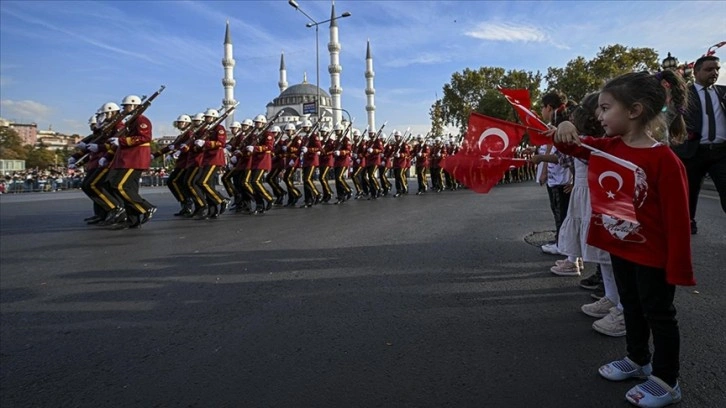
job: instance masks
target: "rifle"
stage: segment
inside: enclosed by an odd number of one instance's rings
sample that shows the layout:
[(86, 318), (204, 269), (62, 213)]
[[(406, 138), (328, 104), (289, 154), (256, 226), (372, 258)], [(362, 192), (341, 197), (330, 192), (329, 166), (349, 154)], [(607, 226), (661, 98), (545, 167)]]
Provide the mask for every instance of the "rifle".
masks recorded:
[[(252, 136), (252, 142), (251, 146), (257, 145), (257, 141), (260, 135), (264, 134), (273, 126), (275, 121), (281, 116), (285, 109), (282, 109), (275, 114), (271, 119), (267, 119), (265, 128), (259, 129), (255, 129), (247, 136)], [(281, 135), (277, 136), (281, 138)]]
[[(206, 137), (209, 131), (210, 130), (214, 129), (222, 123), (236, 108), (240, 104), (237, 102), (236, 104), (226, 109), (224, 113), (217, 118), (214, 122), (207, 124), (203, 122), (200, 127), (200, 128), (204, 127), (204, 131), (200, 133), (204, 136), (198, 140), (206, 140)], [(197, 147), (197, 151), (201, 148)]]
[[(127, 116), (133, 113), (133, 110), (131, 113), (127, 114), (120, 112), (115, 116), (113, 120), (107, 123), (101, 123), (100, 129), (98, 129), (98, 133), (94, 132), (83, 138), (81, 141), (86, 144), (95, 143), (99, 140), (103, 139), (103, 136), (116, 129), (116, 126)], [(141, 100), (143, 102), (147, 99), (147, 95), (143, 95)]]

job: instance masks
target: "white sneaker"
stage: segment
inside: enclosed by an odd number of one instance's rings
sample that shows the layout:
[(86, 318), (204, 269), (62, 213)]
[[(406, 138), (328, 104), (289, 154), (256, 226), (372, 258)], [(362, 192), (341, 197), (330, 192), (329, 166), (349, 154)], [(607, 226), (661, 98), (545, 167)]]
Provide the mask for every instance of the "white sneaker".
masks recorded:
[(556, 255), (560, 255), (560, 253), (556, 243), (551, 243), (553, 244), (546, 244), (541, 246), (542, 251), (548, 254)]
[(550, 271), (554, 274), (560, 276), (580, 276), (580, 269), (578, 264), (567, 261), (568, 262), (561, 263), (550, 268)]
[(613, 337), (621, 337), (626, 335), (626, 330), (623, 312), (616, 307), (612, 307), (607, 315), (593, 323), (592, 328), (596, 331), (602, 334)]
[(581, 307), (582, 312), (589, 316), (598, 318), (602, 318), (608, 315), (610, 309), (616, 306), (611, 300), (606, 297), (604, 297), (599, 300), (590, 304), (586, 304)]

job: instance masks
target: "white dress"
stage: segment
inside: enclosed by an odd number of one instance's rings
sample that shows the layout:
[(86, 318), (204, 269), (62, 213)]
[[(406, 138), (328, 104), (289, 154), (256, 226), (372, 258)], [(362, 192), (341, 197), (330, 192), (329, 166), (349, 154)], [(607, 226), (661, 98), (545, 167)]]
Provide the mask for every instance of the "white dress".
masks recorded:
[(558, 239), (558, 248), (561, 253), (569, 256), (582, 257), (584, 262), (611, 264), (610, 257), (608, 252), (589, 245), (586, 242), (591, 214), (591, 204), (588, 183), (588, 165), (575, 157), (575, 174), (573, 187), (570, 198), (567, 215), (561, 226)]

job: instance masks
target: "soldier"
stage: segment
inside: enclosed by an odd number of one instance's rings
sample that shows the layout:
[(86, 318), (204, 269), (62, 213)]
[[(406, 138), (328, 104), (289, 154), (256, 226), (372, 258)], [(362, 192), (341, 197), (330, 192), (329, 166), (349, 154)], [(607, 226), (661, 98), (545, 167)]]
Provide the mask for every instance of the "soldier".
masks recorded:
[(421, 195), (425, 193), (427, 189), (427, 172), (429, 167), (430, 149), (423, 136), (420, 133), (417, 137), (418, 144), (415, 147), (413, 153), (415, 156), (415, 164), (418, 186), (418, 190), (417, 195)]
[[(386, 143), (386, 138), (382, 139), (384, 145), (381, 163), (378, 170), (378, 174), (382, 191), (382, 196), (386, 197), (392, 188), (392, 186), (388, 178), (388, 173), (392, 166), (392, 161), (395, 147), (393, 143)], [(393, 136), (395, 140), (396, 135), (401, 136), (400, 132), (394, 129)]]
[(285, 207), (295, 207), (302, 194), (294, 185), (294, 175), (299, 165), (300, 155), (300, 151), (302, 147), (302, 138), (297, 132), (294, 124), (290, 123), (285, 126), (285, 132), (289, 139), (286, 145), (284, 145), (282, 149), (285, 154), (284, 160), (286, 161), (285, 166), (285, 172), (283, 176), (283, 179), (286, 185), (288, 193), (288, 202)]
[[(444, 176), (445, 183), (445, 187), (447, 190), (454, 191), (455, 189), (455, 182), (452, 176), (449, 172), (442, 168), (442, 172)], [(455, 148), (453, 138), (449, 138), (445, 144), (445, 148), (446, 156), (452, 156), (455, 152)]]
[[(174, 214), (174, 216), (181, 216), (191, 214), (193, 205), (190, 191), (187, 186), (183, 181), (183, 174), (186, 167), (187, 157), (188, 153), (180, 153), (176, 155), (175, 165), (167, 180), (167, 186), (175, 198), (180, 203), (181, 207), (180, 211)], [(170, 144), (154, 154), (152, 159), (170, 153), (174, 154), (178, 146), (188, 143), (193, 136), (192, 123), (191, 117), (182, 113), (174, 123), (174, 126), (181, 131), (180, 135)]]
[(273, 199), (262, 183), (265, 172), (271, 171), (271, 156), (275, 141), (274, 137), (280, 133), (279, 127), (274, 126), (259, 135), (252, 145), (246, 145), (246, 150), (252, 154), (250, 182), (253, 188), (256, 203), (255, 214), (262, 214), (272, 208), (273, 203)]
[(395, 143), (393, 149), (393, 161), (392, 165), (394, 170), (394, 176), (396, 188), (396, 193), (393, 197), (400, 197), (401, 195), (408, 194), (408, 179), (404, 173), (406, 170), (411, 153), (411, 147), (402, 138), (401, 132), (395, 133), (394, 131)]
[[(244, 140), (239, 147), (239, 156), (238, 167), (241, 171), (240, 177), (243, 194), (244, 203), (243, 207), (249, 214), (253, 215), (265, 211), (257, 211), (263, 209), (265, 205), (259, 201), (263, 198), (255, 192), (252, 180), (253, 170), (253, 154), (259, 138), (264, 136), (263, 131), (267, 123), (267, 118), (263, 115), (257, 115), (253, 121), (253, 129)], [(253, 198), (258, 205), (252, 211), (251, 203)]]
[[(305, 196), (305, 203), (302, 208), (308, 208), (320, 202), (322, 197), (313, 182), (313, 175), (315, 168), (319, 167), (321, 150), (322, 146), (320, 138), (318, 134), (314, 132), (310, 133), (310, 126), (304, 126), (303, 131), (307, 132), (307, 143), (304, 143), (301, 151), (303, 155), (302, 158), (303, 179)], [(306, 124), (310, 123), (308, 120)]]
[(201, 217), (207, 210), (204, 194), (195, 188), (194, 181), (201, 167), (204, 153), (195, 148), (195, 141), (203, 136), (202, 134), (205, 129), (204, 120), (205, 122), (204, 113), (198, 113), (192, 119), (192, 125), (189, 131), (191, 134), (187, 142), (180, 145), (173, 156), (183, 164), (186, 157), (185, 167), (181, 177), (192, 199), (191, 207), (195, 209), (191, 212), (185, 211), (183, 215), (187, 217)]
[(382, 192), (377, 180), (377, 171), (382, 162), (382, 154), (384, 149), (383, 142), (386, 136), (382, 131), (376, 138), (371, 140), (366, 152), (366, 170), (368, 174), (370, 196), (369, 199), (376, 199), (381, 196)]
[(250, 164), (251, 166), (251, 155), (246, 151), (246, 146), (251, 145), (255, 134), (260, 132), (267, 119), (262, 116), (265, 122), (260, 121), (260, 115), (257, 116), (257, 123), (250, 119), (245, 119), (241, 124), (241, 130), (239, 135), (233, 142), (230, 147), (231, 152), (229, 161), (233, 166), (232, 181), (236, 192), (235, 201), (235, 213), (248, 212), (253, 212), (251, 208), (251, 202), (254, 198), (254, 192), (249, 181), (251, 177)]
[(276, 141), (273, 148), (271, 156), (271, 169), (265, 179), (267, 183), (271, 187), (276, 198), (273, 205), (279, 206), (282, 205), (286, 193), (279, 183), (280, 175), (285, 168), (286, 161), (285, 158), (286, 154), (284, 149), (289, 139), (289, 137), (285, 134), (280, 135), (281, 132), (279, 126), (274, 126), (273, 130), (275, 134)]
[[(352, 192), (345, 178), (347, 171), (351, 164), (352, 143), (347, 133), (344, 133), (335, 147), (334, 156), (334, 167), (337, 198), (336, 204), (340, 204), (348, 200), (352, 197)], [(359, 131), (353, 128), (352, 134), (360, 136)]]
[(236, 172), (235, 169), (235, 164), (231, 162), (232, 155), (231, 155), (240, 139), (243, 136), (242, 125), (239, 121), (234, 121), (230, 126), (230, 130), (225, 148), (226, 153), (224, 154), (230, 156), (224, 173), (221, 179), (223, 185), (228, 196), (234, 200), (229, 207), (230, 209), (235, 208), (238, 202), (239, 191), (236, 189), (234, 180)]
[(335, 140), (341, 140), (344, 127), (340, 124), (337, 124), (334, 129), (334, 134), (330, 135), (330, 129), (326, 126), (321, 129), (321, 142), (323, 145), (321, 150), (319, 172), (319, 179), (323, 192), (322, 202), (326, 203), (329, 202), (332, 197), (332, 192), (328, 180), (329, 171), (334, 168), (334, 160), (335, 162), (334, 152), (336, 144)]
[(443, 161), (446, 157), (446, 150), (443, 144), (441, 137), (436, 137), (434, 146), (431, 150), (430, 172), (434, 191), (439, 192), (443, 191), (444, 187), (444, 182), (442, 172), (442, 165)]
[(353, 167), (352, 178), (356, 191), (355, 199), (358, 199), (369, 194), (368, 174), (366, 168), (365, 158), (367, 151), (367, 136), (362, 136), (361, 134), (357, 134), (357, 130), (353, 130), (353, 134), (354, 144), (352, 148), (353, 150), (351, 154), (353, 161)]
[[(92, 225), (103, 223), (110, 214), (123, 211), (123, 204), (107, 191), (106, 177), (108, 172), (108, 168), (104, 166), (99, 165), (99, 160), (105, 155), (104, 151), (99, 151), (98, 144), (80, 142), (78, 146), (82, 154), (90, 155), (85, 165), (86, 175), (81, 184), (81, 188), (93, 202), (94, 215), (84, 220), (87, 224)], [(103, 137), (103, 120), (106, 116), (107, 111), (110, 119), (119, 113), (120, 108), (115, 103), (110, 102), (103, 105), (89, 121), (93, 139), (95, 140)], [(68, 168), (75, 168), (75, 161), (77, 158), (72, 157), (74, 163)]]
[[(137, 228), (151, 219), (156, 210), (154, 206), (139, 195), (139, 180), (142, 172), (149, 169), (151, 160), (150, 143), (152, 139), (152, 126), (150, 121), (144, 114), (139, 114), (126, 123), (119, 123), (118, 132), (108, 141), (109, 145), (115, 147), (116, 152), (111, 163), (108, 178), (113, 191), (112, 193), (118, 200), (123, 202), (126, 209), (128, 223), (120, 221), (114, 224), (114, 227), (119, 229), (128, 227)], [(135, 95), (127, 95), (122, 102), (125, 115), (130, 113), (141, 104), (141, 99)], [(126, 133), (121, 133), (125, 127)], [(119, 138), (115, 135), (124, 135)]]
[(200, 137), (194, 141), (195, 149), (202, 152), (202, 157), (201, 166), (194, 179), (193, 185), (198, 195), (204, 195), (207, 211), (201, 210), (201, 214), (197, 214), (197, 219), (216, 218), (225, 212), (228, 204), (229, 200), (221, 196), (217, 191), (212, 183), (218, 168), (225, 165), (224, 150), (227, 140), (225, 127), (220, 123), (215, 123), (219, 116), (219, 112), (215, 109), (208, 109), (204, 114), (205, 123)]

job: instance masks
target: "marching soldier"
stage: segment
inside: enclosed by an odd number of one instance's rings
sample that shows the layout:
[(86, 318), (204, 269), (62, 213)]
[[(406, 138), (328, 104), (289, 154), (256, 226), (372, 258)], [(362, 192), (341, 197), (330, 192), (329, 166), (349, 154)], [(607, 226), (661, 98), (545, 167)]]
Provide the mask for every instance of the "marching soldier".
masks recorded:
[(392, 165), (394, 170), (394, 174), (396, 189), (396, 193), (393, 197), (400, 197), (401, 195), (408, 194), (408, 180), (405, 174), (411, 152), (411, 148), (402, 138), (400, 132), (395, 132), (395, 144), (393, 150), (393, 161)]
[(444, 183), (442, 171), (442, 167), (443, 161), (446, 157), (446, 149), (442, 141), (441, 137), (436, 137), (434, 146), (431, 150), (431, 154), (430, 169), (433, 188), (435, 191), (440, 192), (444, 190)]
[(271, 187), (276, 198), (273, 205), (279, 206), (282, 205), (286, 193), (280, 184), (280, 176), (285, 168), (285, 159), (286, 153), (284, 148), (288, 141), (289, 137), (285, 134), (280, 135), (280, 128), (274, 125), (275, 137), (277, 140), (274, 145), (271, 156), (271, 169), (265, 179), (267, 183)]
[[(388, 173), (392, 166), (392, 161), (395, 148), (394, 143), (386, 143), (386, 139), (383, 139), (384, 145), (382, 156), (381, 165), (379, 168), (379, 174), (380, 184), (383, 191), (382, 194), (385, 198), (392, 188), (392, 186), (388, 178)], [(394, 130), (393, 135), (394, 139), (398, 136), (400, 139), (401, 135), (400, 131)]]
[(224, 150), (226, 143), (226, 131), (223, 125), (219, 122), (215, 127), (211, 127), (219, 116), (219, 112), (215, 109), (208, 109), (204, 114), (205, 123), (200, 137), (194, 141), (195, 148), (202, 153), (202, 159), (200, 169), (195, 176), (193, 183), (195, 190), (200, 196), (203, 195), (205, 200), (205, 205), (209, 208), (206, 213), (202, 210), (201, 214), (197, 214), (197, 219), (216, 218), (225, 212), (229, 201), (218, 193), (212, 183), (213, 178), (216, 174), (218, 168), (225, 165)]
[(359, 134), (354, 129), (353, 133), (354, 141), (353, 150), (351, 155), (353, 162), (352, 180), (356, 189), (356, 195), (355, 200), (369, 194), (368, 174), (366, 170), (366, 164), (365, 159), (367, 152), (367, 136)]
[[(154, 206), (139, 195), (139, 180), (142, 172), (149, 169), (151, 160), (150, 143), (152, 139), (152, 126), (150, 120), (144, 115), (140, 114), (126, 123), (119, 123), (118, 131), (126, 129), (126, 135), (120, 138), (115, 136), (109, 139), (108, 144), (116, 149), (110, 167), (108, 178), (114, 196), (125, 205), (128, 223), (120, 221), (113, 225), (118, 229), (128, 227), (137, 228), (151, 219), (156, 210)], [(130, 113), (141, 104), (141, 99), (135, 95), (127, 95), (122, 102), (125, 115)]]
[[(192, 196), (183, 178), (184, 171), (186, 167), (188, 152), (180, 152), (175, 157), (175, 165), (167, 180), (167, 186), (175, 198), (180, 203), (181, 207), (180, 211), (174, 214), (174, 216), (182, 216), (192, 213)], [(181, 114), (174, 123), (174, 126), (181, 131), (180, 135), (169, 145), (163, 148), (158, 152), (154, 153), (152, 159), (169, 153), (174, 154), (178, 147), (188, 143), (193, 136), (192, 121), (189, 115)]]
[(191, 136), (186, 143), (180, 145), (174, 155), (178, 160), (184, 161), (184, 157), (186, 157), (186, 162), (184, 171), (181, 177), (192, 199), (192, 204), (193, 210), (191, 214), (185, 211), (184, 216), (192, 218), (195, 217), (202, 217), (207, 210), (206, 203), (203, 192), (194, 186), (194, 181), (202, 165), (203, 157), (203, 152), (195, 148), (195, 141), (203, 137), (203, 133), (205, 129), (205, 123), (204, 112), (195, 115), (192, 119)]
[(334, 134), (330, 135), (330, 129), (326, 126), (321, 129), (321, 142), (323, 145), (321, 150), (319, 172), (319, 179), (323, 192), (322, 202), (326, 203), (329, 202), (332, 197), (332, 192), (328, 180), (329, 171), (334, 168), (334, 160), (335, 162), (334, 152), (336, 144), (335, 140), (342, 137), (343, 126), (341, 124), (337, 124), (334, 129)]
[(235, 164), (231, 162), (232, 155), (231, 155), (240, 139), (243, 134), (242, 127), (242, 123), (235, 121), (230, 126), (228, 138), (225, 148), (225, 155), (230, 155), (229, 160), (226, 166), (226, 170), (221, 178), (222, 184), (229, 197), (234, 200), (229, 207), (231, 209), (236, 207), (238, 200), (237, 200), (239, 193), (235, 186), (234, 178), (235, 176)]
[(375, 140), (371, 140), (365, 157), (366, 161), (366, 169), (368, 174), (370, 197), (369, 199), (376, 199), (382, 195), (381, 186), (378, 184), (376, 172), (381, 165), (382, 161), (382, 154), (384, 150), (383, 141), (386, 136), (382, 131)]
[[(310, 131), (311, 126), (305, 126), (303, 130), (307, 133), (307, 143), (305, 143), (301, 150), (303, 154), (302, 158), (303, 178), (305, 197), (305, 203), (303, 208), (308, 208), (320, 202), (323, 196), (318, 191), (313, 181), (313, 175), (315, 168), (319, 167), (322, 143), (318, 134)], [(311, 123), (306, 121), (306, 125)]]
[(302, 138), (297, 132), (294, 124), (290, 123), (285, 126), (285, 132), (289, 139), (282, 149), (285, 154), (284, 158), (285, 164), (285, 172), (283, 176), (284, 183), (286, 184), (288, 195), (288, 202), (285, 207), (295, 207), (302, 194), (294, 184), (294, 175), (299, 165), (302, 143)]
[(272, 162), (271, 157), (274, 144), (274, 137), (280, 133), (279, 127), (275, 126), (258, 136), (257, 140), (251, 145), (247, 145), (246, 150), (252, 154), (251, 169), (251, 182), (255, 196), (256, 206), (255, 213), (263, 214), (265, 211), (269, 211), (272, 207), (273, 203), (273, 198), (262, 183), (265, 172), (270, 172)]
[(415, 156), (415, 165), (418, 184), (418, 189), (417, 196), (426, 193), (428, 183), (427, 178), (427, 171), (429, 167), (430, 148), (424, 139), (423, 135), (419, 134), (417, 138), (418, 143), (413, 152)]
[[(346, 175), (351, 163), (352, 143), (347, 133), (342, 135), (341, 139), (335, 147), (334, 156), (334, 167), (337, 198), (335, 204), (339, 204), (348, 200), (352, 197), (352, 192), (345, 178)], [(358, 130), (353, 129), (352, 134), (360, 136)]]

